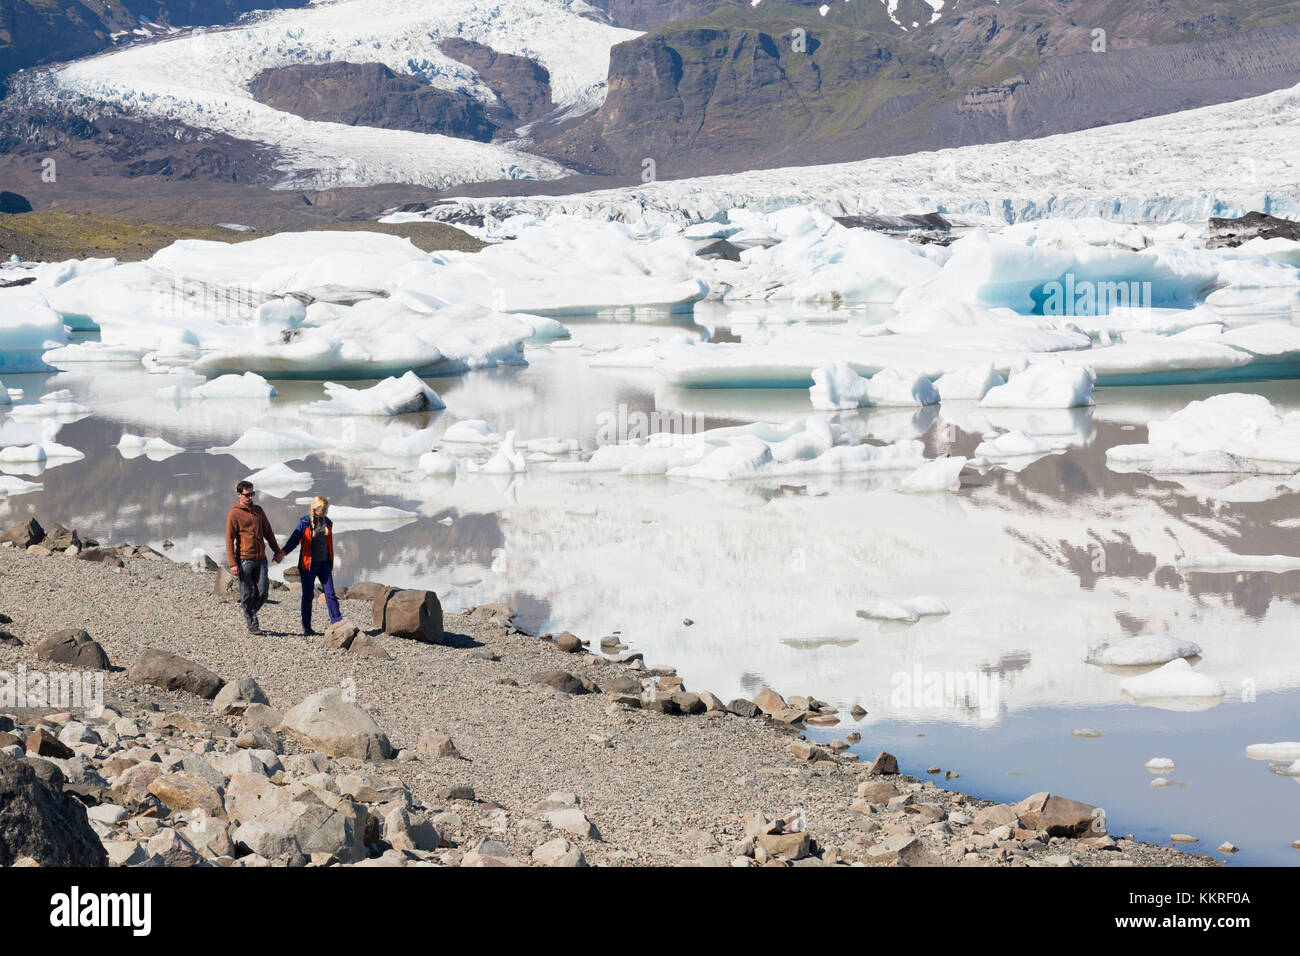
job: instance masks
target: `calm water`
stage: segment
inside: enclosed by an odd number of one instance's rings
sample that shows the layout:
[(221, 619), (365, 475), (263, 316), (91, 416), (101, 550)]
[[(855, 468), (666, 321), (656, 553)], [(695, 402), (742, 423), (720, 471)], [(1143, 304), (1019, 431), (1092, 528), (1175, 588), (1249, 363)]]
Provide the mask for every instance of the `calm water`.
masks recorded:
[[(177, 544), (170, 554), (184, 561), (197, 546), (218, 558), (233, 483), (279, 458), (205, 453), (251, 428), (302, 428), (348, 450), (309, 453), (289, 464), (314, 476), (310, 489), (261, 499), (282, 535), (305, 509), (293, 499), (316, 492), (351, 507), (393, 506), (417, 513), (407, 521), (339, 523), (339, 581), (373, 580), (434, 588), (449, 609), (507, 600), (537, 629), (568, 629), (593, 642), (614, 631), (652, 664), (674, 664), (691, 688), (733, 697), (771, 686), (785, 693), (811, 693), (841, 708), (842, 725), (809, 734), (829, 739), (858, 729), (864, 758), (889, 748), (913, 774), (933, 764), (961, 773), (949, 786), (1004, 800), (1047, 789), (1103, 806), (1113, 831), (1164, 842), (1172, 832), (1192, 832), (1209, 854), (1226, 838), (1241, 847), (1236, 864), (1300, 864), (1300, 783), (1244, 756), (1249, 744), (1300, 739), (1300, 574), (1178, 574), (1175, 558), (1218, 551), (1296, 554), (1300, 494), (1274, 495), (1274, 480), (1228, 483), (1206, 476), (1174, 482), (1109, 472), (1104, 449), (1145, 440), (1145, 424), (1213, 391), (1209, 388), (1099, 389), (1097, 409), (1042, 413), (986, 412), (971, 406), (839, 413), (835, 419), (865, 441), (923, 437), (930, 453), (970, 454), (984, 431), (1025, 425), (1059, 436), (1060, 451), (1011, 471), (967, 472), (959, 494), (907, 496), (889, 490), (899, 475), (724, 484), (552, 473), (541, 463), (524, 476), (424, 479), (374, 450), (380, 438), (476, 417), (525, 439), (576, 438), (590, 451), (610, 423), (657, 411), (682, 430), (810, 414), (806, 391), (685, 391), (667, 388), (646, 371), (590, 368), (589, 356), (605, 347), (688, 333), (723, 341), (762, 333), (724, 314), (701, 312), (700, 325), (571, 320), (574, 342), (528, 350), (529, 367), (432, 380), (448, 410), (394, 422), (313, 417), (301, 409), (324, 394), (319, 384), (285, 382), (274, 403), (161, 402), (152, 396), (164, 379), (133, 365), (83, 366), (55, 375), (5, 377), (30, 398), (65, 387), (94, 414), (61, 424), (56, 440), (85, 452), (86, 459), (45, 470), (42, 491), (0, 500), (4, 524), (35, 513), (104, 540)], [(1228, 696), (1209, 710), (1186, 712), (1136, 705), (1119, 693), (1123, 676), (1085, 663), (1088, 651), (1126, 636), (1167, 630), (1199, 643), (1204, 653), (1196, 668), (1221, 680)], [(952, 613), (907, 625), (859, 617), (870, 600), (940, 598)], [(161, 437), (187, 450), (163, 461), (124, 458), (114, 446), (124, 432)], [(906, 690), (934, 677), (970, 680), (979, 691), (932, 698)], [(43, 424), (16, 422), (0, 411), (0, 446), (39, 441)], [(1300, 408), (1300, 382), (1250, 385), (1285, 410)], [(1143, 764), (1154, 756), (1174, 759), (1170, 786), (1156, 789)], [(860, 724), (848, 717), (855, 702), (869, 711)], [(1086, 740), (1070, 734), (1085, 727), (1102, 733)]]

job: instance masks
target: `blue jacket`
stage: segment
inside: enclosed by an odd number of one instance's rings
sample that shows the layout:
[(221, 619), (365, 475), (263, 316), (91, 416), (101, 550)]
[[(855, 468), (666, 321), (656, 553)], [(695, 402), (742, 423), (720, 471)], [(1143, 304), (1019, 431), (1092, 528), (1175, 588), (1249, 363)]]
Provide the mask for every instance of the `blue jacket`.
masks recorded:
[[(294, 531), (284, 546), (284, 552), (289, 553), (301, 543), (298, 564), (298, 568), (300, 572), (311, 570), (311, 552), (312, 526), (311, 515), (302, 517)], [(332, 521), (327, 517), (323, 517), (328, 558), (328, 566), (332, 567), (334, 557), (332, 537)]]

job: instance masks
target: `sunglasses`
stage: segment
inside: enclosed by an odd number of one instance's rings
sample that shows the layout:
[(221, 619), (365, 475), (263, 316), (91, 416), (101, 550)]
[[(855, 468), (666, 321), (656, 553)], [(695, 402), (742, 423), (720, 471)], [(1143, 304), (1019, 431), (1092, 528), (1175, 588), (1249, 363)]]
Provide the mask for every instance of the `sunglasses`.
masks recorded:
[(256, 491), (244, 491), (239, 494), (243, 497), (247, 497), (252, 498), (256, 493)]

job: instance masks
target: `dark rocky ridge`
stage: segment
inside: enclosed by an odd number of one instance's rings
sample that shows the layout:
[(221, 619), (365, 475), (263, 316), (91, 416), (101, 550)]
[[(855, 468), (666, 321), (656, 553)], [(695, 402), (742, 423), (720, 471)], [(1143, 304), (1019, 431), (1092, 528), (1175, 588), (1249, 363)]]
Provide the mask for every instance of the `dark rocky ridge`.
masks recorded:
[(488, 118), (482, 104), (467, 94), (430, 87), (414, 77), (395, 73), (385, 65), (374, 63), (331, 62), (318, 64), (296, 65), (260, 72), (250, 83), (250, 90), (259, 103), (312, 120), (438, 134), (489, 142), (497, 128)]
[[(1088, 20), (1109, 25), (1107, 53), (1091, 53), (1092, 27), (1074, 21), (1081, 5), (1052, 0), (1026, 0), (998, 5), (970, 0), (931, 26), (904, 34), (877, 5), (833, 5), (824, 19), (813, 9), (768, 1), (755, 9), (724, 8), (699, 20), (677, 21), (612, 49), (607, 101), (599, 111), (540, 146), (539, 152), (595, 172), (633, 176), (647, 157), (655, 159), (660, 178), (753, 168), (831, 162), (1066, 132), (1262, 94), (1300, 82), (1300, 21), (1238, 33), (1265, 20), (1236, 17), (1225, 3), (1097, 4)], [(1300, 3), (1269, 3), (1275, 19), (1300, 19)], [(806, 52), (796, 50), (795, 30), (805, 30)], [(1189, 17), (1202, 6), (1212, 12)]]
[(554, 109), (549, 72), (536, 61), (521, 56), (499, 53), (487, 46), (459, 38), (451, 38), (440, 43), (440, 50), (448, 56), (474, 69), (498, 97), (500, 104), (488, 114), (498, 126), (516, 127), (540, 119)]

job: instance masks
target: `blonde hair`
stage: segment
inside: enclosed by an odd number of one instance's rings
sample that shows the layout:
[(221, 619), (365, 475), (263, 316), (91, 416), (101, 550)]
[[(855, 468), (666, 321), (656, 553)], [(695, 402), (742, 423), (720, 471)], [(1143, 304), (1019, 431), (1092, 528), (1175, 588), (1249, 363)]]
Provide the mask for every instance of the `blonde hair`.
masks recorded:
[(310, 506), (310, 515), (314, 518), (326, 508), (329, 504), (328, 499), (322, 496), (317, 496), (312, 499)]

